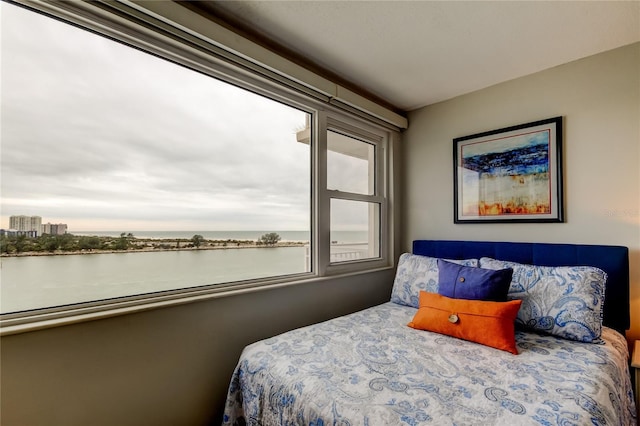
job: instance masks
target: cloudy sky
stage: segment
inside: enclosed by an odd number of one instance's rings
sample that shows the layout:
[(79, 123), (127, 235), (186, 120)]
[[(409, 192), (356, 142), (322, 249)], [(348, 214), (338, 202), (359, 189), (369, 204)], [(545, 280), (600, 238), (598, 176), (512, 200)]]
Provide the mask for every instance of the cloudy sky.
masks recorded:
[(296, 142), (295, 133), (305, 126), (305, 113), (90, 33), (2, 2), (2, 52), (1, 227), (8, 227), (9, 215), (39, 215), (45, 222), (69, 224), (69, 232), (97, 230), (309, 230), (310, 158), (309, 146)]

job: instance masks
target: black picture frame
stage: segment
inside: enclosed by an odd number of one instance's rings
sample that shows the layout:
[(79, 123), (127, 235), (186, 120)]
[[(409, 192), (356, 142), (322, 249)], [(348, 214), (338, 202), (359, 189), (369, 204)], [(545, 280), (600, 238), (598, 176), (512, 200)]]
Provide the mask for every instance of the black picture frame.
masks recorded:
[(454, 177), (454, 223), (564, 223), (562, 152), (563, 118), (560, 116), (484, 132), (453, 139)]

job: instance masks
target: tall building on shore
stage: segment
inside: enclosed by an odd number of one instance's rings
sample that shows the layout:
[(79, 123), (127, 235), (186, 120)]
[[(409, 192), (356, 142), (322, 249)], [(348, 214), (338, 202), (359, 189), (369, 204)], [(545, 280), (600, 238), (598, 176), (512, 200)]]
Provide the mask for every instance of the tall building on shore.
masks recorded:
[(63, 223), (55, 224), (47, 223), (42, 225), (42, 234), (57, 235), (63, 235), (67, 232), (68, 226), (67, 228), (67, 224), (61, 224)]
[(38, 216), (14, 215), (16, 216), (10, 216), (10, 221), (9, 230), (5, 230), (5, 234), (10, 235), (19, 235), (24, 234), (32, 237), (36, 237), (44, 234), (53, 235), (63, 235), (67, 233), (68, 229), (67, 224), (60, 223), (56, 224), (48, 223), (42, 225), (42, 218)]
[(35, 232), (38, 236), (40, 234), (42, 225), (42, 218), (39, 216), (31, 216), (19, 215), (17, 216), (10, 216), (10, 229), (25, 232)]

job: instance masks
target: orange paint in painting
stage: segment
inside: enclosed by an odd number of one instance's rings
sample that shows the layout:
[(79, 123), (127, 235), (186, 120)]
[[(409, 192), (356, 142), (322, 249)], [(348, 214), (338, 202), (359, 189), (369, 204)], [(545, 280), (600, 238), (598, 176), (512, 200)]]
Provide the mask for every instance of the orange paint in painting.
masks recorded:
[(504, 205), (501, 203), (495, 203), (491, 204), (480, 202), (478, 206), (478, 215), (482, 216), (505, 215), (513, 214), (516, 215), (543, 214), (550, 214), (550, 207), (548, 204), (526, 205), (517, 205), (514, 203), (508, 203)]

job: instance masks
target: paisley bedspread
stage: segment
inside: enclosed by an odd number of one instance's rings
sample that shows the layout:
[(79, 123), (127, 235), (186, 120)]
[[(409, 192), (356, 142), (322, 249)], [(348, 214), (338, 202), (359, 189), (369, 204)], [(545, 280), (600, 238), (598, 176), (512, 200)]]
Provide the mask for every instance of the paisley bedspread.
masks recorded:
[(604, 344), (580, 343), (545, 335), (516, 331), (517, 355), (442, 335), (406, 327), (417, 309), (389, 302), (366, 310), (293, 331), (249, 345), (244, 350), (231, 380), (223, 421), (225, 425), (439, 425), (636, 425), (636, 418), (628, 366), (627, 341), (618, 333), (606, 327), (603, 331)]

